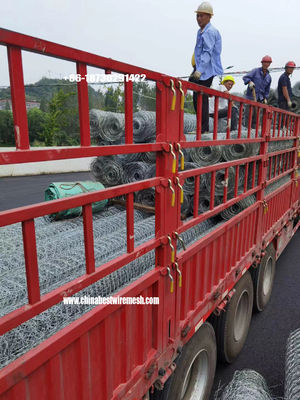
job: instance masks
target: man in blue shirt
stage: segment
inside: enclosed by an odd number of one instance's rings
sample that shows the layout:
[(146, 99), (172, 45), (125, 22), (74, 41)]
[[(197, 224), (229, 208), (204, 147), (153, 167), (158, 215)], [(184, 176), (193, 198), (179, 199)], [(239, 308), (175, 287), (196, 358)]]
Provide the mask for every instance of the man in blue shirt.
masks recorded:
[[(210, 20), (213, 15), (213, 9), (209, 2), (202, 2), (196, 12), (197, 16), (196, 18), (200, 28), (198, 31), (196, 44), (192, 61), (194, 70), (189, 79), (189, 81), (196, 83), (203, 86), (210, 87), (212, 83), (214, 76), (223, 74), (223, 70), (220, 57), (222, 46), (221, 36), (219, 32), (210, 22)], [(202, 132), (208, 132), (209, 128), (209, 115), (208, 96), (203, 94), (202, 101)], [(193, 97), (193, 101), (195, 110), (197, 113), (197, 92), (194, 92)]]
[(253, 88), (255, 91), (257, 101), (266, 103), (269, 95), (271, 83), (271, 77), (268, 69), (273, 59), (269, 56), (264, 56), (261, 61), (263, 67), (256, 68), (251, 71), (243, 77), (243, 82), (244, 80), (245, 85), (248, 85), (246, 96), (247, 99), (254, 100), (253, 95)]
[[(256, 68), (252, 70), (247, 74), (243, 78), (244, 84), (248, 85), (246, 94), (246, 98), (250, 100), (254, 100), (263, 103), (267, 104), (267, 100), (269, 95), (271, 83), (272, 79), (268, 70), (269, 67), (272, 62), (272, 58), (266, 54), (261, 60), (262, 67)], [(256, 123), (256, 110), (254, 108), (252, 118), (251, 127), (255, 129)], [(246, 107), (245, 114), (245, 125), (248, 126), (249, 110), (250, 107)], [(253, 94), (255, 93), (255, 99)]]
[(290, 79), (289, 75), (291, 75), (296, 65), (293, 61), (290, 61), (286, 63), (285, 67), (285, 71), (280, 77), (278, 83), (278, 107), (282, 109), (287, 110), (291, 109), (293, 104), (291, 100), (292, 94), (293, 96)]

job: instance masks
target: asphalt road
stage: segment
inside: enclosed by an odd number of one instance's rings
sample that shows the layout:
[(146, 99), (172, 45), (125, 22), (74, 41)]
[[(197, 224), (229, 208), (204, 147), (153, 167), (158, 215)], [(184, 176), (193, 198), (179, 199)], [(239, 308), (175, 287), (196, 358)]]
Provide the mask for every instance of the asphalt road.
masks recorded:
[[(245, 346), (238, 358), (233, 364), (225, 366), (219, 365), (217, 369), (212, 399), (216, 394), (216, 390), (220, 387), (224, 387), (232, 378), (234, 371), (246, 368), (254, 369), (263, 375), (272, 391), (273, 397), (283, 397), (285, 347), (288, 336), (291, 331), (300, 327), (300, 230), (299, 230), (284, 251), (277, 262), (277, 268), (272, 297), (267, 307), (262, 313), (254, 314), (249, 333)], [(0, 178), (0, 211), (44, 201), (44, 191), (51, 182), (82, 180), (92, 180), (90, 173), (74, 173), (72, 174), (64, 174), (18, 177)]]

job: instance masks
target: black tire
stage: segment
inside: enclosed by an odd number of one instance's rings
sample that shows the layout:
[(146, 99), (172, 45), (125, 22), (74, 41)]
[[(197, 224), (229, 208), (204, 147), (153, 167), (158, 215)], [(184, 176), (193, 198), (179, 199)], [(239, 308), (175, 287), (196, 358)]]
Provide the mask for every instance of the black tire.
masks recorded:
[(156, 390), (150, 397), (151, 400), (187, 400), (197, 398), (197, 400), (208, 400), (214, 380), (217, 354), (216, 343), (214, 329), (207, 321), (194, 335), (184, 347), (181, 354), (176, 360), (176, 369), (164, 385), (164, 389), (161, 391)]
[(245, 343), (248, 333), (252, 316), (253, 302), (253, 286), (250, 273), (247, 271), (235, 286), (235, 293), (220, 316), (211, 315), (211, 321), (215, 329), (219, 361), (226, 363), (232, 363), (241, 351)]
[(276, 253), (273, 244), (271, 243), (266, 250), (260, 264), (257, 268), (251, 270), (252, 277), (254, 290), (254, 310), (260, 312), (264, 310), (270, 299), (272, 292), (276, 268)]

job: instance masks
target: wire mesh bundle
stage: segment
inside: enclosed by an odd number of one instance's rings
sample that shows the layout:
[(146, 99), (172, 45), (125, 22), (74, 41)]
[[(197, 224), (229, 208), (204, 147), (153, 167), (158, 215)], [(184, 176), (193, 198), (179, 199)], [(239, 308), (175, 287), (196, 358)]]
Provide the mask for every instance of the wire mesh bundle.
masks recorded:
[(183, 199), (183, 203), (181, 205), (181, 213), (183, 216), (187, 216), (190, 215), (192, 208), (193, 197), (188, 195), (185, 193), (184, 192)]
[(148, 111), (139, 111), (133, 114), (133, 133), (134, 141), (138, 143), (149, 142), (155, 140), (156, 132), (156, 113)]
[(267, 186), (264, 192), (266, 196), (267, 195), (271, 193), (286, 183), (290, 181), (291, 177), (289, 173), (288, 175), (287, 175), (272, 183)]
[(155, 189), (153, 188), (147, 188), (149, 189), (142, 190), (137, 192), (136, 194), (135, 201), (142, 204), (149, 206), (154, 206), (155, 204)]
[[(205, 189), (204, 189), (200, 191), (199, 197), (198, 210), (198, 214), (200, 214), (210, 210), (210, 193)], [(222, 197), (220, 196), (215, 196), (214, 201), (214, 207), (218, 205), (222, 202)], [(192, 213), (194, 210), (194, 200), (192, 203)]]
[(239, 371), (235, 371), (233, 377), (232, 381), (227, 385), (222, 394), (220, 398), (222, 400), (273, 400), (269, 390), (266, 382), (264, 378), (257, 372), (253, 370), (247, 369)]
[(290, 148), (294, 147), (292, 146), (294, 145), (293, 140), (284, 140), (286, 141), (280, 140), (282, 141), (273, 141), (269, 142), (268, 147), (268, 152), (273, 152)]
[(142, 161), (147, 162), (145, 163), (150, 163), (152, 164), (156, 162), (156, 152), (145, 152), (143, 153), (142, 154)]
[[(186, 246), (194, 243), (203, 237), (210, 232), (216, 229), (224, 223), (224, 221), (222, 221), (216, 224), (216, 223), (213, 218), (206, 220), (182, 233), (181, 236)], [(177, 250), (180, 251), (183, 249), (182, 245), (180, 241), (177, 241)]]
[(194, 114), (185, 113), (184, 116), (184, 134), (191, 132), (194, 132), (196, 129), (197, 120), (196, 119), (196, 115)]
[(290, 334), (287, 343), (287, 347), (285, 361), (285, 383), (284, 387), (285, 397), (286, 400), (293, 400), (300, 399), (300, 329), (297, 329)]
[(300, 97), (300, 81), (299, 81), (295, 83), (293, 87), (292, 91), (294, 95), (294, 96), (299, 97)]
[[(222, 146), (222, 153), (223, 157), (226, 161), (230, 161), (242, 158), (244, 158), (252, 156), (258, 154), (260, 148), (260, 144), (258, 143), (234, 143), (236, 144), (226, 145)], [(247, 138), (248, 132), (244, 130), (242, 130), (241, 134), (241, 138)], [(231, 139), (236, 139), (238, 138), (238, 134), (232, 131), (231, 135)], [(251, 138), (255, 138), (255, 132), (251, 130)]]
[[(75, 278), (84, 273), (85, 266), (84, 247), (84, 242), (82, 226), (75, 230), (59, 232), (51, 240), (47, 239), (37, 241), (39, 269), (39, 275), (41, 294), (45, 294), (50, 290), (55, 288)], [(21, 257), (22, 249), (20, 249), (18, 253), (14, 254), (1, 255), (1, 271), (0, 312), (5, 314), (18, 306), (25, 304), (26, 300), (26, 293), (25, 262)], [(122, 240), (120, 237), (126, 225), (126, 212), (123, 211), (118, 214), (105, 218), (94, 221), (95, 254), (98, 254), (97, 263), (105, 262), (114, 257), (117, 249), (120, 248)], [(139, 226), (144, 218), (144, 214), (135, 210), (134, 214), (136, 233), (138, 232)], [(138, 237), (139, 241), (144, 236), (141, 232)], [(126, 248), (126, 244), (123, 239), (123, 248)]]
[(92, 109), (90, 112), (90, 121), (91, 133), (92, 137), (99, 137), (103, 141), (108, 143), (119, 141), (124, 134), (125, 126), (125, 121), (124, 114)]
[(147, 172), (148, 166), (148, 165), (142, 162), (130, 162), (132, 163), (125, 164), (124, 167), (124, 183), (129, 183), (144, 180)]
[(234, 204), (221, 212), (220, 214), (221, 216), (224, 220), (228, 220), (238, 214), (245, 209), (249, 207), (253, 204), (255, 203), (256, 199), (254, 195), (251, 195)]
[[(221, 196), (223, 195), (224, 191), (224, 187), (227, 186), (228, 192), (228, 193), (232, 193), (234, 190), (235, 175), (235, 171), (234, 168), (230, 167), (229, 169), (228, 167), (228, 177), (226, 182), (225, 177), (225, 169), (220, 170), (216, 171), (215, 178), (215, 194)], [(205, 185), (208, 191), (210, 192), (211, 188), (211, 174), (206, 174), (205, 173), (204, 178)]]
[(147, 169), (145, 175), (145, 179), (147, 179), (152, 178), (156, 176), (156, 164), (149, 164), (148, 166), (147, 164)]
[[(194, 194), (195, 182), (195, 176), (191, 176), (193, 177), (186, 178), (184, 182), (183, 188), (185, 193), (189, 195), (193, 195)], [(194, 169), (199, 167), (194, 163), (189, 162), (185, 162), (184, 165), (184, 170), (189, 170)], [(205, 185), (203, 175), (201, 175), (200, 178), (200, 189), (203, 189)]]
[(101, 182), (106, 186), (113, 186), (122, 184), (124, 180), (124, 177), (122, 164), (112, 157), (98, 157), (91, 162), (91, 171), (95, 178), (97, 180)]
[[(222, 151), (221, 146), (207, 146), (203, 147), (198, 147), (190, 148), (189, 155), (192, 161), (199, 166), (205, 166), (217, 163), (221, 160), (222, 156)], [(191, 142), (196, 140), (196, 135), (186, 135), (186, 140)], [(203, 134), (201, 137), (202, 140), (212, 140), (212, 135)]]
[(133, 162), (137, 162), (142, 160), (142, 153), (129, 153), (127, 154), (119, 154), (115, 156), (116, 160), (122, 164), (123, 165), (127, 163)]

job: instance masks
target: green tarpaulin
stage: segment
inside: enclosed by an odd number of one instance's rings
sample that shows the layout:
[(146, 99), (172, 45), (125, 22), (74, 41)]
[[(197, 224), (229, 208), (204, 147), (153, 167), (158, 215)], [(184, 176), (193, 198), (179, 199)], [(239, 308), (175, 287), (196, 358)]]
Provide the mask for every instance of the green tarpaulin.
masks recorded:
[[(80, 182), (59, 182), (51, 183), (45, 191), (45, 199), (46, 201), (59, 199), (69, 197), (76, 195), (105, 189), (105, 188), (100, 182), (86, 181)], [(82, 207), (72, 208), (73, 209), (64, 210), (54, 214), (50, 214), (50, 218), (56, 220), (66, 218), (72, 218), (81, 215), (82, 211)], [(101, 211), (106, 205), (108, 200), (106, 198), (105, 200), (93, 203), (92, 208), (93, 213)]]

